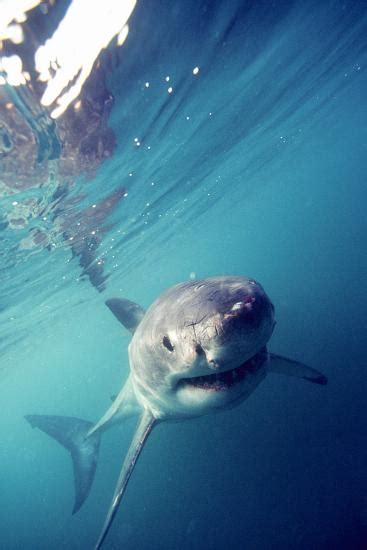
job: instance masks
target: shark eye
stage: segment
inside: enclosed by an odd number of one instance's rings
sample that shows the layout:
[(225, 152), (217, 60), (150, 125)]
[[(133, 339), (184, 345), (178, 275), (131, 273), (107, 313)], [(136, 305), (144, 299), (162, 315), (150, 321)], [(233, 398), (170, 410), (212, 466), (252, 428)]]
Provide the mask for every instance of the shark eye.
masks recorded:
[(174, 350), (174, 348), (168, 336), (164, 336), (162, 342), (164, 346), (169, 350), (167, 351), (173, 352)]

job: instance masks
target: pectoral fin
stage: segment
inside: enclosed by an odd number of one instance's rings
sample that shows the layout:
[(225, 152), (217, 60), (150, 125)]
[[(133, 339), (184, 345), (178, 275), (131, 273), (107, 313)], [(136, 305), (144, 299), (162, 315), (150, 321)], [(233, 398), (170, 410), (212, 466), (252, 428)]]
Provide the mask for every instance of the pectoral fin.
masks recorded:
[(328, 380), (324, 375), (315, 369), (304, 364), (281, 356), (270, 353), (269, 359), (268, 370), (271, 372), (275, 372), (280, 374), (302, 378), (311, 382), (323, 385), (327, 384)]
[(144, 444), (154, 425), (156, 420), (149, 411), (145, 411), (141, 417), (131, 444), (123, 464), (110, 507), (108, 511), (104, 525), (94, 550), (99, 550), (101, 547), (106, 537), (119, 506), (121, 500), (134, 467), (137, 461)]

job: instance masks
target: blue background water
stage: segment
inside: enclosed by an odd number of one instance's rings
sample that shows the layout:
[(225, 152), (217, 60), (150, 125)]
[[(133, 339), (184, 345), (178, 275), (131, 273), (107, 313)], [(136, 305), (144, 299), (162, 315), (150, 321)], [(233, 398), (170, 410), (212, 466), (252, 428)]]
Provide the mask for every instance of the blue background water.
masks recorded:
[(125, 296), (146, 306), (165, 288), (194, 274), (199, 277), (221, 274), (247, 274), (261, 281), (276, 306), (278, 324), (269, 348), (315, 366), (329, 377), (329, 386), (320, 387), (275, 375), (270, 375), (245, 404), (224, 414), (184, 423), (161, 425), (153, 432), (134, 473), (105, 548), (163, 549), (284, 549), (365, 548), (367, 539), (367, 431), (365, 359), (366, 347), (366, 239), (367, 77), (367, 2), (160, 2), (141, 0), (130, 23), (130, 35), (108, 83), (117, 99), (110, 121), (118, 137), (118, 149), (87, 185), (80, 181), (92, 204), (122, 183), (129, 192), (113, 216), (116, 225), (105, 235), (102, 247), (111, 276), (103, 295), (79, 279), (80, 267), (67, 248), (37, 253), (17, 250), (18, 235), (3, 231), (1, 322), (1, 505), (1, 548), (89, 548), (95, 542), (113, 491), (120, 464), (134, 431), (134, 420), (104, 435), (96, 479), (90, 497), (81, 511), (71, 518), (73, 492), (70, 459), (57, 443), (29, 428), (22, 416), (28, 413), (72, 415), (97, 420), (128, 374), (127, 349), (129, 338), (102, 303), (109, 296)]

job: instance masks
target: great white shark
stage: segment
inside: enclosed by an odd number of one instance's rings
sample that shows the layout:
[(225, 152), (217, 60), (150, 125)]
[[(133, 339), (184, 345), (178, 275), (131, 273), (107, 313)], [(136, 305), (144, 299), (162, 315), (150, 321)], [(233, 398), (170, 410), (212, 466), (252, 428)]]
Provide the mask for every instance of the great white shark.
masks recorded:
[(273, 305), (261, 285), (252, 279), (238, 276), (221, 276), (181, 283), (164, 292), (146, 311), (139, 305), (126, 299), (114, 298), (105, 302), (117, 319), (133, 334), (129, 347), (130, 375), (104, 416), (96, 424), (73, 417), (34, 415), (25, 416), (29, 423), (50, 435), (70, 451), (74, 467), (75, 499), (73, 513), (78, 511), (89, 493), (96, 469), (101, 434), (111, 426), (133, 415), (140, 415), (136, 431), (123, 464), (107, 516), (95, 548), (99, 549), (105, 539), (139, 455), (154, 426), (163, 421), (176, 421), (208, 414), (231, 408), (243, 402), (271, 372), (293, 376), (323, 385), (327, 383), (326, 377), (318, 371), (304, 364), (269, 352), (267, 346), (275, 325)]

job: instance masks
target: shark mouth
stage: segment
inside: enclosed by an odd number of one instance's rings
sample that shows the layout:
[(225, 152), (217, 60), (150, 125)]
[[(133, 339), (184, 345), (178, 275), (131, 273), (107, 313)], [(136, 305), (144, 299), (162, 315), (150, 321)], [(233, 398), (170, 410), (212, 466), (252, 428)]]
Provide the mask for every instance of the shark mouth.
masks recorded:
[(233, 369), (222, 372), (216, 373), (210, 375), (181, 379), (179, 383), (183, 388), (188, 386), (210, 391), (224, 391), (244, 380), (248, 374), (254, 374), (266, 361), (268, 357), (268, 353), (265, 347), (261, 351), (239, 366)]

